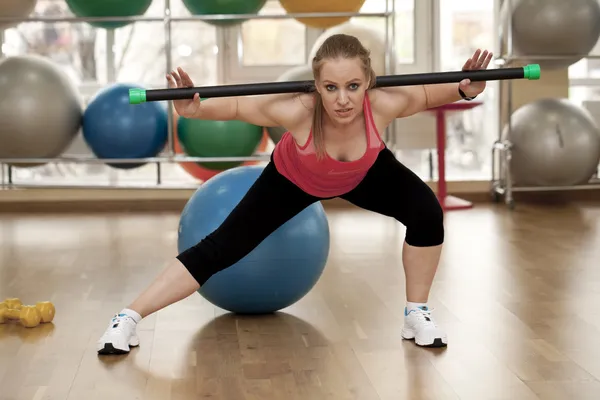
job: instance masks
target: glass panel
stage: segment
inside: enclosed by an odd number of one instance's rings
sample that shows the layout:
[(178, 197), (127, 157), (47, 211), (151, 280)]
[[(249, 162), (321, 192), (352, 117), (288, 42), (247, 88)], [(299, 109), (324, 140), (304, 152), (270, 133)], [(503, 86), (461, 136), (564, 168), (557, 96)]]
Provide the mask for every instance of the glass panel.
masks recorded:
[(440, 2), (440, 34), (441, 66), (442, 70), (459, 70), (467, 59), (479, 48), (486, 48), (492, 51), (495, 47), (496, 33), (494, 26), (494, 0), (463, 0), (451, 2), (446, 1)]
[[(569, 67), (569, 78), (582, 78), (584, 79), (589, 78), (596, 79), (600, 78), (600, 59), (595, 59), (585, 58), (574, 64)], [(595, 56), (600, 56), (600, 39), (594, 48), (589, 54)]]
[[(104, 62), (106, 30), (95, 30), (86, 23), (53, 22), (22, 22), (18, 26), (5, 30), (4, 35), (4, 42), (2, 46), (2, 52), (4, 56), (11, 56), (29, 54), (37, 54), (48, 58), (59, 65), (76, 84), (101, 81), (105, 75), (106, 66)], [(38, 0), (33, 15), (56, 18), (71, 17), (72, 15), (65, 2), (56, 0)]]
[(582, 86), (574, 86), (569, 88), (569, 100), (575, 104), (583, 106), (585, 102), (593, 101), (594, 102), (600, 102), (600, 87)]
[(415, 62), (415, 37), (414, 33), (415, 27), (415, 9), (414, 0), (396, 0), (395, 7), (395, 43), (397, 62), (400, 64), (411, 64)]
[[(302, 64), (306, 62), (306, 29), (304, 25), (292, 19), (284, 20), (255, 20), (244, 22), (241, 29), (242, 33), (240, 41), (240, 59), (243, 66), (289, 66)], [(414, 0), (396, 0), (396, 17), (395, 24), (397, 61), (401, 64), (414, 63)], [(374, 28), (385, 38), (385, 19), (381, 17), (354, 17), (352, 21)], [(385, 12), (386, 1), (376, 0), (366, 0), (360, 12), (370, 13)], [(286, 13), (278, 2), (268, 2), (260, 13), (265, 14), (281, 14)], [(391, 11), (392, 0), (388, 2)], [(392, 31), (389, 38), (389, 41), (392, 37)]]
[[(583, 85), (578, 84), (574, 85), (569, 88), (569, 100), (577, 105), (588, 109), (592, 114), (596, 121), (600, 124), (600, 68), (600, 59), (589, 58), (585, 58), (570, 66), (568, 70), (570, 79), (580, 79), (585, 81)], [(595, 56), (600, 56), (600, 39), (596, 44), (590, 55)]]
[[(304, 25), (293, 19), (258, 19), (244, 22), (241, 27), (240, 50), (240, 58), (243, 66), (253, 67), (258, 66), (289, 66), (303, 64), (306, 59), (306, 29)], [(280, 15), (285, 13), (279, 2), (269, 1), (258, 14), (263, 15)]]
[[(414, 28), (415, 11), (414, 10), (414, 0), (395, 0), (395, 47), (397, 64), (411, 64), (415, 62), (415, 54), (414, 45), (415, 41)], [(386, 23), (385, 18), (379, 17), (353, 17), (352, 21), (371, 27), (380, 32), (385, 41)], [(369, 13), (382, 13), (386, 11), (386, 1), (378, 0), (366, 0), (360, 12)], [(393, 33), (390, 29), (388, 40), (392, 40)], [(392, 0), (388, 1), (390, 12), (392, 8)]]
[[(114, 31), (114, 70), (109, 69), (107, 62), (107, 30), (100, 28), (95, 28), (86, 23), (72, 23), (68, 22), (50, 23), (26, 22), (4, 32), (4, 41), (2, 48), (5, 57), (21, 54), (35, 54), (45, 56), (61, 67), (79, 88), (85, 108), (93, 95), (100, 89), (109, 85), (111, 75), (116, 81), (131, 83), (146, 87), (166, 87), (166, 59), (165, 31), (163, 22), (137, 22)], [(157, 184), (157, 164), (149, 164), (130, 170), (117, 169), (98, 163), (74, 163), (52, 162), (42, 166), (31, 168), (12, 168), (13, 182), (17, 184), (71, 185), (150, 186)], [(217, 59), (217, 44), (214, 26), (203, 23), (174, 21), (172, 25), (172, 67), (181, 66), (189, 72), (197, 86), (216, 83)], [(197, 180), (177, 164), (163, 163), (160, 168), (163, 186), (197, 184)], [(65, 17), (73, 16), (63, 0), (39, 0), (35, 10), (38, 15)], [(63, 155), (91, 158), (95, 157), (80, 132)], [(164, 8), (163, 0), (155, 0), (145, 16), (162, 16)], [(179, 2), (172, 1), (173, 15), (185, 15), (184, 6)]]
[[(166, 83), (165, 75), (167, 72), (166, 55), (167, 57), (165, 27), (163, 22), (143, 22), (115, 31), (115, 68), (118, 81), (142, 83), (147, 86), (165, 87)], [(215, 26), (203, 22), (185, 21), (171, 21), (171, 67), (175, 68), (179, 66), (188, 72), (197, 86), (215, 84), (217, 73), (217, 57), (218, 51)], [(189, 14), (181, 2), (171, 1), (171, 13), (176, 16)], [(158, 1), (156, 7), (153, 2), (152, 8), (165, 6)]]
[[(489, 82), (483, 95), (476, 99), (484, 104), (472, 110), (448, 115), (447, 124), (446, 177), (450, 180), (487, 180), (491, 178), (491, 148), (498, 135), (498, 114), (497, 99), (499, 87), (497, 82)], [(494, 25), (494, 0), (463, 0), (459, 1), (440, 1), (440, 61), (442, 70), (460, 70), (465, 62), (478, 48), (491, 50), (495, 49), (496, 31)]]

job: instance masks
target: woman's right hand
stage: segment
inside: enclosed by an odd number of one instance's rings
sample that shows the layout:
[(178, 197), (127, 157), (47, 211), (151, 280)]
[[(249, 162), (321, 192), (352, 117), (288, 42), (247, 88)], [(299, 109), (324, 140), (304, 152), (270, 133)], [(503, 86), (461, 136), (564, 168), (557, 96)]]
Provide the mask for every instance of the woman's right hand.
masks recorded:
[[(191, 118), (198, 112), (201, 103), (199, 94), (197, 92), (192, 99), (173, 100), (173, 102), (176, 112), (181, 116), (187, 118)], [(188, 74), (179, 66), (176, 71), (173, 71), (166, 76), (169, 84), (169, 88), (176, 88), (193, 87), (194, 85)]]

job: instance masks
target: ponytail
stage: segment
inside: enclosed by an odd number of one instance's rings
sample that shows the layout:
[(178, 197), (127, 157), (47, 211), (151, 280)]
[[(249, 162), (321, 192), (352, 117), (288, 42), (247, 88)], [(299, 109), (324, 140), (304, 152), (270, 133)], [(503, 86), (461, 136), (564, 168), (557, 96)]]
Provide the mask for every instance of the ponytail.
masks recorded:
[(323, 102), (320, 93), (317, 91), (314, 92), (316, 97), (315, 101), (313, 117), (312, 130), (313, 141), (317, 157), (320, 161), (324, 157), (325, 153), (325, 145), (323, 128), (322, 124), (323, 118)]

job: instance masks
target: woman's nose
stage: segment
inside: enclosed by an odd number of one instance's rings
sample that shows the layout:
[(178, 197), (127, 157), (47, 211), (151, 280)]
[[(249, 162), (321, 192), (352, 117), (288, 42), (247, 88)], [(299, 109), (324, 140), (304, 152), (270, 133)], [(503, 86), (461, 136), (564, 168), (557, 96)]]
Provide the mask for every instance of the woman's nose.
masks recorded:
[(344, 92), (340, 92), (340, 93), (338, 97), (338, 102), (342, 105), (347, 104), (348, 102), (348, 97)]

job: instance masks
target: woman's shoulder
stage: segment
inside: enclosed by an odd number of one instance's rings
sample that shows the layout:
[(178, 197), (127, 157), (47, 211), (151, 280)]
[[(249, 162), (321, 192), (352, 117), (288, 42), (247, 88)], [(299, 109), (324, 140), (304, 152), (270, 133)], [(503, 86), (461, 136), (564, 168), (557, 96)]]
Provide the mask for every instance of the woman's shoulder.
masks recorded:
[(376, 114), (387, 119), (391, 116), (397, 116), (398, 110), (406, 106), (407, 97), (404, 93), (403, 89), (399, 87), (391, 87), (389, 88), (374, 88), (367, 90), (368, 100), (373, 114)]
[(297, 98), (300, 103), (305, 109), (311, 111), (311, 113), (314, 109), (315, 105), (316, 94), (313, 92), (309, 93), (302, 93), (298, 94)]
[(277, 109), (277, 119), (280, 123), (282, 128), (289, 132), (292, 137), (297, 141), (301, 142), (305, 141), (311, 128), (315, 105), (315, 93), (295, 93), (291, 102), (285, 101), (278, 104)]
[(294, 106), (286, 110), (285, 110), (292, 122), (293, 128), (299, 126), (304, 126), (308, 120), (312, 120), (313, 115), (315, 107), (315, 95), (311, 93), (302, 93), (297, 95)]

